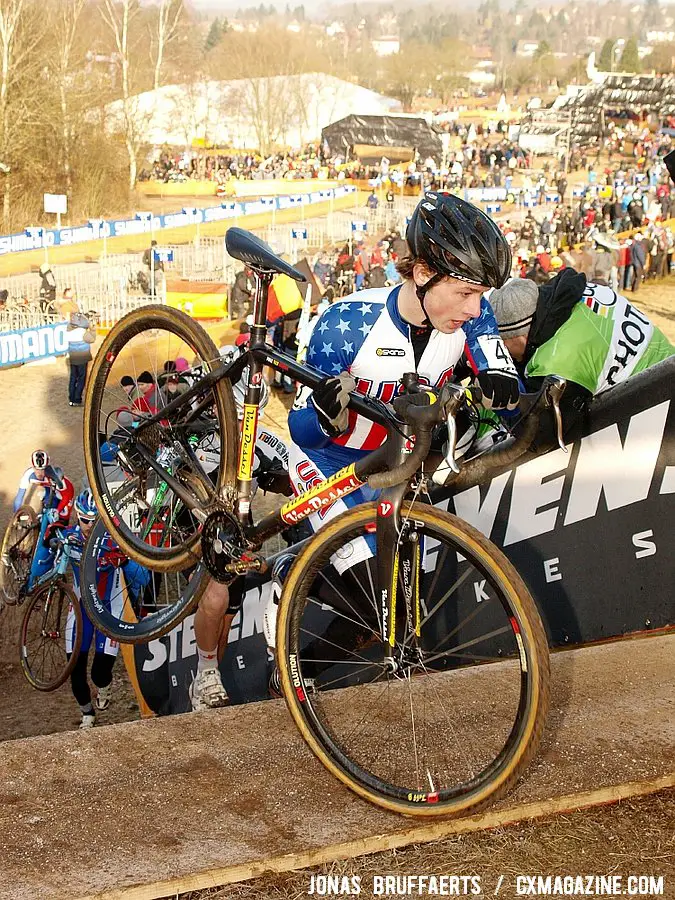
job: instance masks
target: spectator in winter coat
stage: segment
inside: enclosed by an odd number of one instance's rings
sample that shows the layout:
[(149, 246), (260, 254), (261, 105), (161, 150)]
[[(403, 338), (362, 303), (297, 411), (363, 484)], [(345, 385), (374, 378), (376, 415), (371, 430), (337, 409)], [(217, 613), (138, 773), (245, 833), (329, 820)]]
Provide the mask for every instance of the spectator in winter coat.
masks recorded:
[(96, 332), (91, 326), (88, 319), (80, 313), (73, 313), (70, 317), (70, 321), (67, 328), (68, 352), (68, 360), (70, 372), (69, 385), (69, 403), (70, 407), (82, 405), (82, 395), (85, 384), (88, 364), (92, 361), (91, 344), (96, 340)]
[(633, 242), (631, 246), (631, 262), (634, 270), (632, 286), (632, 292), (638, 292), (643, 276), (646, 260), (646, 249), (643, 242), (643, 235), (639, 232), (634, 235)]
[(250, 269), (243, 269), (235, 275), (235, 280), (230, 293), (230, 297), (231, 317), (235, 319), (243, 318), (251, 312), (253, 286), (252, 285)]

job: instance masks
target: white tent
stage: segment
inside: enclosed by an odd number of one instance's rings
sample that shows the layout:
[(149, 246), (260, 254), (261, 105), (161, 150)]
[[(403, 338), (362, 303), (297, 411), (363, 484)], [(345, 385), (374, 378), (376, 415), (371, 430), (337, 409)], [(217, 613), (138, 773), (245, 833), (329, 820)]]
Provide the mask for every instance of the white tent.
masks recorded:
[[(146, 143), (190, 146), (195, 139), (208, 144), (251, 149), (275, 144), (296, 147), (319, 138), (323, 127), (351, 113), (381, 115), (401, 109), (399, 101), (323, 73), (309, 73), (300, 75), (226, 81), (205, 81), (164, 86), (155, 91), (149, 91), (132, 98), (129, 111), (136, 131)], [(109, 132), (121, 131), (123, 126), (123, 103), (120, 99), (106, 106), (106, 121)]]

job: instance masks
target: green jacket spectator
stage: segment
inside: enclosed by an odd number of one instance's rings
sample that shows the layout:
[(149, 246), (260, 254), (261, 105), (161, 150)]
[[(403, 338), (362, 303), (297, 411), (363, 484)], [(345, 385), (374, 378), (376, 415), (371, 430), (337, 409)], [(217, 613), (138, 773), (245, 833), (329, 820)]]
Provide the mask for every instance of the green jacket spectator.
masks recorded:
[[(569, 381), (561, 405), (566, 440), (574, 440), (580, 430), (592, 399), (653, 365), (675, 354), (675, 347), (644, 313), (610, 287), (587, 282), (585, 275), (566, 268), (547, 284), (538, 287), (530, 280), (513, 279), (491, 294), (489, 300), (495, 314), (500, 333), (513, 358), (528, 391), (537, 391), (545, 376), (555, 374)], [(553, 416), (543, 418), (540, 434), (535, 443), (535, 449), (546, 449), (555, 443)]]

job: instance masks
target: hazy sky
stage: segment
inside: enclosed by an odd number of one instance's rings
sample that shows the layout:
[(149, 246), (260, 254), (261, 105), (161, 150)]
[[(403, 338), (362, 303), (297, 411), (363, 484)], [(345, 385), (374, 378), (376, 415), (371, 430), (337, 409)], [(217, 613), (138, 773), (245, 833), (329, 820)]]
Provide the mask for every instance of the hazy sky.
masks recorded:
[[(239, 8), (256, 7), (260, 5), (260, 1), (250, 0), (227, 0), (191, 0), (192, 5), (201, 10), (216, 10), (231, 11)], [(269, 5), (270, 2), (278, 8), (285, 9), (287, 3), (293, 8), (303, 3), (303, 0), (265, 0), (265, 5)], [(358, 0), (359, 7), (360, 5), (376, 2), (382, 2), (382, 0)], [(345, 0), (336, 0), (336, 3), (329, 3), (328, 6), (337, 5)], [(305, 6), (306, 11), (311, 10), (311, 3), (307, 2)]]

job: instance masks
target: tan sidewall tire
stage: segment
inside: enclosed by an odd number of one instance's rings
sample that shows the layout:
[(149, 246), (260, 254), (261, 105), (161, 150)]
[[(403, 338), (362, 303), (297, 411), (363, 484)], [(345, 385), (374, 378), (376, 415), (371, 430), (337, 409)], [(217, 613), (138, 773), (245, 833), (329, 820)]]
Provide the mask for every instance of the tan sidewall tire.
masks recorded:
[[(33, 532), (32, 544), (30, 556), (32, 562), (32, 557), (37, 539), (37, 515), (32, 507), (27, 505), (22, 505), (13, 516), (5, 531), (0, 552), (0, 560), (9, 549), (21, 537), (16, 527), (20, 517), (27, 517), (31, 518), (31, 528)], [(5, 592), (6, 584), (6, 570), (4, 564), (0, 561), (0, 593), (4, 603), (8, 605), (15, 605), (17, 601), (18, 597), (14, 595), (10, 600)]]
[[(49, 583), (45, 585), (37, 592), (29, 597), (22, 621), (19, 640), (19, 651), (21, 664), (24, 675), (33, 688), (42, 692), (52, 692), (65, 683), (75, 667), (80, 651), (83, 633), (83, 624), (80, 604), (72, 589), (65, 582), (60, 582), (56, 587), (73, 607), (76, 623), (76, 634), (71, 656), (58, 679), (46, 684), (34, 680), (30, 675), (24, 660), (21, 643), (24, 633), (25, 624), (35, 604), (40, 602), (41, 596), (53, 587)], [(65, 636), (62, 637), (65, 643)]]
[(287, 576), (280, 601), (277, 626), (277, 664), (280, 671), (283, 694), (294, 721), (306, 743), (326, 768), (350, 789), (371, 803), (397, 813), (414, 816), (443, 816), (463, 814), (493, 802), (511, 789), (537, 751), (542, 735), (548, 710), (550, 679), (548, 644), (539, 613), (527, 588), (513, 566), (499, 549), (474, 528), (457, 517), (431, 506), (416, 504), (414, 517), (437, 529), (446, 531), (479, 558), (508, 596), (516, 615), (527, 654), (529, 670), (532, 677), (532, 696), (519, 744), (497, 779), (465, 797), (458, 798), (454, 803), (422, 805), (384, 797), (356, 781), (335, 763), (307, 726), (301, 706), (292, 684), (288, 664), (288, 626), (294, 598), (300, 594), (299, 587), (306, 568), (325, 543), (340, 533), (355, 527), (363, 529), (367, 523), (377, 521), (377, 504), (365, 504), (355, 507), (326, 525), (310, 539), (298, 556)]

